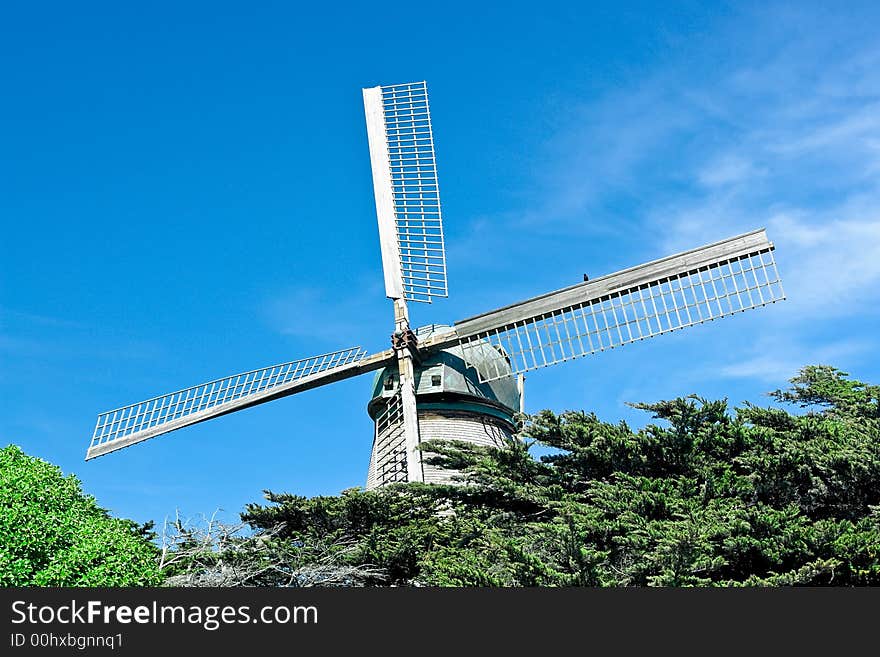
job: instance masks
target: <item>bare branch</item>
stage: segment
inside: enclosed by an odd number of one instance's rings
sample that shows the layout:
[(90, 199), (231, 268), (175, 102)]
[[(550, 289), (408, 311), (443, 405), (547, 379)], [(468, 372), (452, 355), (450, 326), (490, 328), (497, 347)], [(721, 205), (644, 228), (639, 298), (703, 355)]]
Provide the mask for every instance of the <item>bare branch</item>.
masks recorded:
[(182, 520), (178, 511), (173, 522), (165, 521), (161, 538), (160, 566), (168, 575), (165, 582), (167, 586), (202, 587), (269, 586), (307, 587), (312, 586), (359, 586), (386, 581), (387, 577), (382, 569), (369, 565), (352, 565), (348, 562), (357, 547), (355, 543), (338, 540), (332, 542), (309, 544), (282, 537), (283, 524), (250, 534), (247, 523), (228, 524), (218, 521), (216, 512), (210, 517)]

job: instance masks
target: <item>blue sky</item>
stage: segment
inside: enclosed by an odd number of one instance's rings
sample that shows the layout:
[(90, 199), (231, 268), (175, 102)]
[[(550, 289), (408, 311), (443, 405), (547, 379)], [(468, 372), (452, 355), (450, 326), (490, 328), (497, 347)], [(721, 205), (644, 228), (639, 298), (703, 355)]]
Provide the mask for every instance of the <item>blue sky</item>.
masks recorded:
[(392, 325), (391, 304), (384, 296), (360, 88), (423, 79), (429, 84), (447, 241), (450, 299), (411, 308), (413, 324), (449, 322), (570, 284), (764, 225), (774, 243), (788, 302), (530, 374), (526, 382), (526, 410), (594, 409), (602, 418), (643, 424), (650, 419), (624, 405), (693, 393), (761, 403), (806, 363), (831, 363), (867, 381), (880, 382), (877, 332), (880, 321), (880, 8), (852, 3), (844, 10), (803, 3), (593, 3), (385, 4), (297, 8), (292, 4), (27, 4), (2, 9), (0, 30), (0, 443), (14, 443), (78, 476), (104, 507), (140, 521), (223, 511), (229, 519), (268, 490), (327, 495), (364, 483), (371, 441), (367, 375), (173, 433), (88, 463), (82, 461), (97, 412), (235, 372), (359, 344), (373, 351), (385, 348)]

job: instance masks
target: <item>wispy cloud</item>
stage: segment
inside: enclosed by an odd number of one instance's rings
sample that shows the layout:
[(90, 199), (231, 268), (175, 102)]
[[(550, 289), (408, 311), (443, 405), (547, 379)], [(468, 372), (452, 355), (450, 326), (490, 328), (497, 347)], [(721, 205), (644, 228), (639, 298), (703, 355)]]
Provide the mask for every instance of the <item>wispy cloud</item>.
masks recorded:
[(12, 357), (38, 359), (87, 359), (98, 360), (122, 358), (136, 360), (146, 360), (154, 358), (162, 352), (161, 348), (154, 342), (133, 338), (123, 338), (117, 335), (109, 335), (100, 327), (77, 321), (20, 311), (4, 306), (0, 311), (0, 352)]
[(0, 306), (0, 327), (12, 320), (38, 326), (81, 329), (88, 327), (84, 323), (63, 318), (46, 315), (31, 313), (4, 306)]
[(259, 311), (269, 328), (282, 335), (305, 339), (321, 345), (332, 346), (366, 345), (378, 342), (388, 333), (393, 323), (390, 304), (385, 301), (380, 281), (354, 283), (344, 296), (329, 293), (325, 287), (301, 287), (281, 292), (270, 298), (262, 300)]
[(711, 166), (695, 169), (695, 178), (708, 189), (687, 196), (653, 213), (653, 223), (667, 225), (667, 248), (674, 250), (753, 227), (766, 226), (777, 247), (790, 300), (785, 312), (791, 320), (870, 313), (880, 299), (880, 192), (880, 181), (870, 173), (880, 171), (880, 106), (866, 105), (834, 95), (811, 99), (809, 112), (800, 107), (793, 119), (785, 104), (754, 113), (747, 126), (736, 134), (737, 145), (722, 145)]
[[(722, 371), (727, 376), (771, 380), (786, 379), (807, 362), (843, 361), (871, 351), (877, 336), (868, 327), (880, 314), (880, 48), (868, 29), (861, 35), (851, 29), (853, 20), (838, 22), (832, 12), (815, 13), (771, 9), (735, 20), (726, 35), (714, 35), (719, 47), (703, 46), (706, 62), (684, 61), (570, 110), (540, 156), (540, 173), (528, 197), (532, 205), (515, 217), (517, 235), (555, 231), (587, 245), (604, 236), (606, 245), (618, 244), (632, 255), (644, 249), (648, 258), (674, 252), (764, 226), (774, 243), (788, 298), (766, 321), (774, 335), (784, 336), (752, 354), (744, 344)], [(493, 218), (481, 218), (474, 231), (475, 237), (488, 232)], [(735, 57), (728, 51), (732, 43), (740, 50)]]
[(840, 367), (848, 367), (856, 361), (859, 356), (871, 350), (871, 345), (862, 340), (843, 340), (816, 347), (802, 341), (793, 341), (788, 337), (775, 336), (768, 339), (762, 340), (752, 348), (752, 352), (743, 359), (722, 366), (718, 371), (722, 376), (730, 378), (751, 378), (776, 385), (782, 385), (799, 371), (805, 364), (833, 364)]
[(769, 227), (790, 252), (785, 258), (788, 264), (787, 283), (791, 303), (788, 314), (792, 320), (813, 319), (826, 320), (841, 316), (862, 315), (876, 315), (880, 296), (880, 212), (876, 212), (873, 221), (870, 217), (831, 219), (826, 222), (815, 222), (790, 214), (777, 215), (770, 220)]
[(697, 172), (697, 179), (703, 186), (713, 188), (738, 184), (755, 178), (763, 172), (755, 166), (753, 162), (747, 158), (733, 153), (727, 153), (715, 158), (704, 167)]

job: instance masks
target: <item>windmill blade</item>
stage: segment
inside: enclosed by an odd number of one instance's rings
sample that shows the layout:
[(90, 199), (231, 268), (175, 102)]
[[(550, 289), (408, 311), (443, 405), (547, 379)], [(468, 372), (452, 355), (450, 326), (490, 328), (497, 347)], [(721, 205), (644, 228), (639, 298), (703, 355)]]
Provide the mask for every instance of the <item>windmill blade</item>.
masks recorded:
[(517, 373), (551, 365), (779, 301), (785, 298), (773, 255), (774, 247), (762, 229), (605, 276), (456, 323), (454, 329), (427, 341), (421, 346), (431, 349), (459, 344), (466, 363), (498, 363), (497, 359), (478, 358), (480, 352), (491, 347), (499, 350), (510, 362), (510, 371), (486, 370), (489, 365), (475, 366), (481, 381), (491, 381)]
[(388, 298), (432, 303), (433, 297), (447, 297), (445, 250), (433, 138), (426, 82), (364, 88), (363, 92), (386, 291)]
[(299, 392), (375, 370), (395, 361), (395, 354), (390, 349), (368, 357), (360, 346), (229, 376), (99, 414), (86, 457), (86, 461), (171, 431)]
[(409, 480), (404, 412), (401, 390), (399, 390), (388, 399), (384, 409), (375, 420), (374, 442), (368, 472), (366, 487), (369, 490), (396, 482), (405, 482)]

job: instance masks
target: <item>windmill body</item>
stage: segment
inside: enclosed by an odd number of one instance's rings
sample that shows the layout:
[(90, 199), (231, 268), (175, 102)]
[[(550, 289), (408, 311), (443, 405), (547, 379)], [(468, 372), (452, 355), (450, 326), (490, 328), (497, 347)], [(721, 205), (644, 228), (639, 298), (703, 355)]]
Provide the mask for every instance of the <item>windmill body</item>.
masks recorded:
[[(481, 382), (475, 368), (464, 361), (462, 346), (453, 346), (427, 355), (414, 369), (414, 377), (419, 441), (451, 438), (483, 446), (500, 446), (516, 432), (515, 416), (522, 406), (522, 390), (515, 377), (505, 376), (489, 382)], [(367, 489), (409, 480), (406, 464), (405, 438), (401, 428), (400, 373), (393, 363), (379, 371), (374, 378), (372, 398), (368, 405), (368, 412), (374, 423), (374, 438), (367, 478)], [(471, 359), (478, 359), (482, 368), (503, 370), (510, 367), (504, 355), (487, 343), (481, 354), (472, 354)], [(421, 480), (427, 483), (450, 483), (455, 473), (423, 461), (421, 465)], [(439, 328), (433, 325), (415, 331), (415, 335), (424, 338), (433, 334)]]
[(409, 325), (408, 302), (431, 303), (435, 298), (447, 296), (446, 260), (433, 134), (426, 85), (422, 82), (363, 89), (363, 94), (386, 295), (392, 301), (391, 348), (370, 355), (358, 346), (236, 374), (100, 413), (85, 459), (92, 459), (190, 425), (355, 376), (375, 372), (372, 398), (367, 407), (375, 427), (366, 487), (374, 488), (398, 482), (448, 482), (454, 474), (424, 462), (420, 443), (433, 439), (458, 439), (478, 445), (498, 445), (515, 433), (514, 416), (522, 407), (522, 372), (554, 365), (774, 303), (785, 298), (773, 255), (774, 249), (763, 228), (597, 278), (584, 278), (583, 282), (447, 325), (433, 325), (414, 330)]

